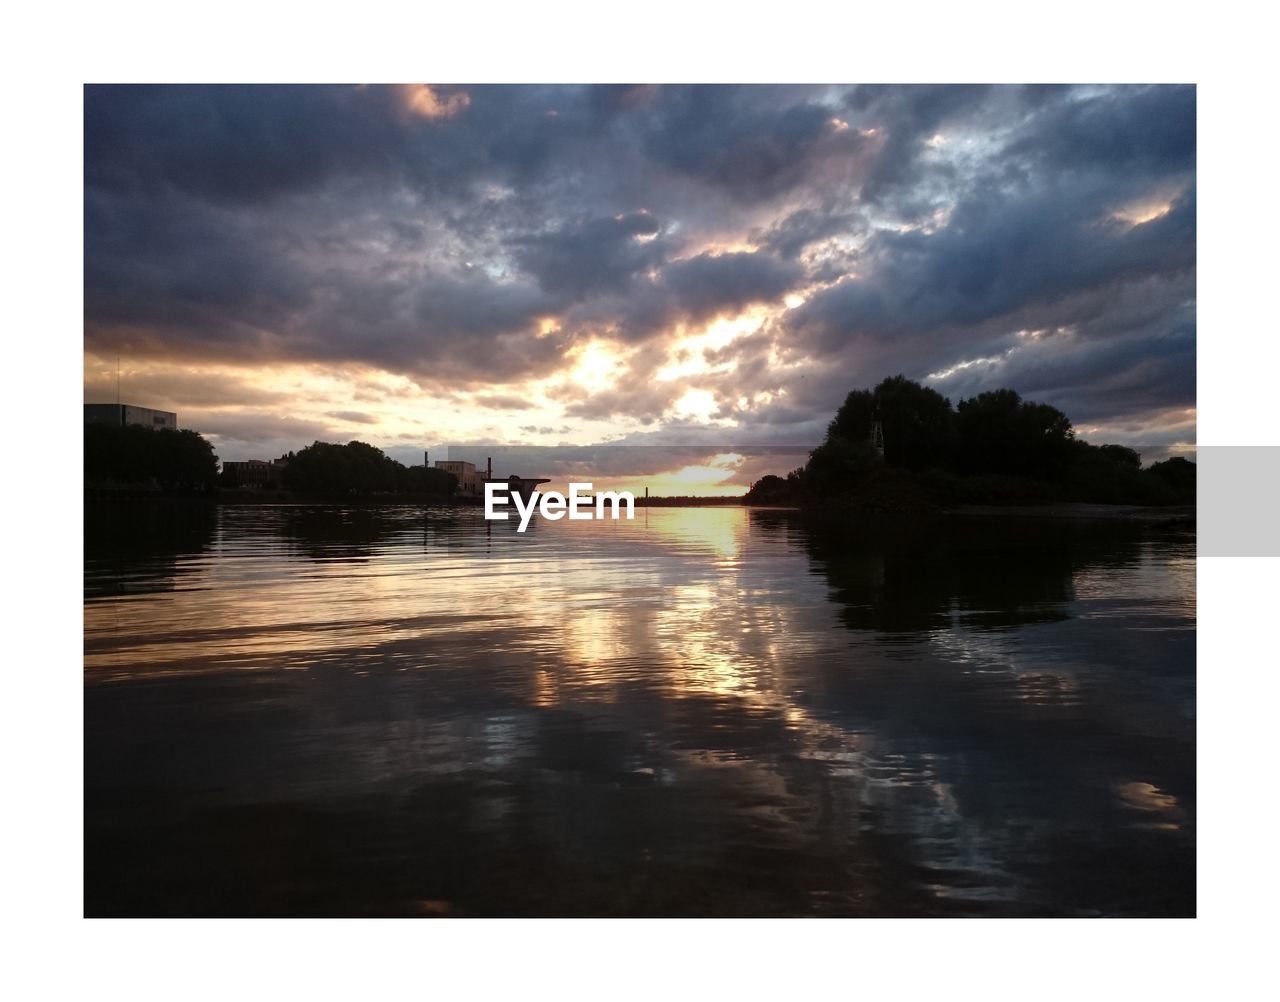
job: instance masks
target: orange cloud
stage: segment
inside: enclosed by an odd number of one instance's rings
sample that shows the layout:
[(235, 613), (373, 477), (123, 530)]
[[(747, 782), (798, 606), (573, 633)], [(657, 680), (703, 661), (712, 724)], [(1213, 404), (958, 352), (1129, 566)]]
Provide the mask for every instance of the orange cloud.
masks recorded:
[(431, 120), (452, 118), (470, 105), (470, 97), (464, 92), (459, 92), (442, 97), (430, 85), (419, 84), (400, 87), (401, 98), (404, 109), (414, 115)]

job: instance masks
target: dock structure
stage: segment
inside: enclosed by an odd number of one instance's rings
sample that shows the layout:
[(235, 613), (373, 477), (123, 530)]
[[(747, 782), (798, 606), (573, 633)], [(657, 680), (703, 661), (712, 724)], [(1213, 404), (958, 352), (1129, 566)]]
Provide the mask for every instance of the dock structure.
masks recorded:
[(518, 494), (527, 501), (537, 492), (540, 485), (550, 482), (550, 478), (537, 478), (521, 477), (513, 474), (506, 478), (497, 478), (493, 477), (487, 478), (486, 482), (500, 483), (506, 485), (510, 494)]

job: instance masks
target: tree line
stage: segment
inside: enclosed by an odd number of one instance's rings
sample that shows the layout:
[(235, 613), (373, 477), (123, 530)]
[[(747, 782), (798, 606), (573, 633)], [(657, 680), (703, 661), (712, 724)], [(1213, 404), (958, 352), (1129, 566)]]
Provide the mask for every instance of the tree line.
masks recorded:
[(997, 389), (960, 401), (956, 407), (939, 392), (899, 375), (885, 379), (873, 389), (851, 391), (829, 425), (824, 442), (811, 452), (805, 465), (784, 477), (768, 475), (753, 485), (745, 500), (756, 503), (819, 501), (840, 497), (866, 501), (872, 507), (905, 508), (974, 503), (1025, 503), (1059, 501), (1158, 505), (1194, 502), (1195, 465), (1178, 457), (1142, 469), (1139, 453), (1121, 445), (1092, 445), (1077, 437), (1069, 417), (1053, 406), (1025, 400), (1013, 389)]
[(283, 485), (289, 490), (314, 494), (401, 494), (450, 496), (456, 488), (456, 478), (446, 471), (422, 466), (407, 467), (388, 456), (379, 449), (366, 443), (355, 441), (342, 445), (317, 441), (292, 455), (282, 472)]
[[(218, 474), (218, 458), (211, 444), (197, 432), (132, 425), (85, 424), (84, 429), (84, 470), (86, 487), (142, 487), (173, 491), (209, 491), (237, 485)], [(406, 467), (370, 444), (354, 441), (344, 445), (316, 442), (290, 455), (282, 471), (282, 487), (299, 493), (329, 495), (369, 495), (378, 494), (451, 496), (456, 487), (456, 478), (448, 472), (423, 466)]]

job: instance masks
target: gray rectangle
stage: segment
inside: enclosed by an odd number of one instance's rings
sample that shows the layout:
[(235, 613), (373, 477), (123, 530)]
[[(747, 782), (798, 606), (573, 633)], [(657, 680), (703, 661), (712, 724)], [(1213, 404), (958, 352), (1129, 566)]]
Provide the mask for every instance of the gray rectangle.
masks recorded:
[(1205, 557), (1280, 556), (1280, 504), (1280, 446), (1210, 446), (1197, 449), (1197, 554)]

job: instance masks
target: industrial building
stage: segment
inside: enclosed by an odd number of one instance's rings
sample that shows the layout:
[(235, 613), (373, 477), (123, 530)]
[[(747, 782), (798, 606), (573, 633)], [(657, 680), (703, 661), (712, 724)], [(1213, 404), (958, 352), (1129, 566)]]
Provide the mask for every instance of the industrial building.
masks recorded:
[(121, 403), (84, 404), (84, 424), (104, 424), (119, 427), (130, 425), (137, 425), (154, 428), (177, 430), (177, 417), (176, 413)]
[(483, 493), (483, 484), (487, 478), (485, 472), (478, 472), (474, 464), (469, 462), (445, 460), (447, 461), (436, 461), (435, 468), (453, 475), (457, 482), (456, 495), (468, 497), (480, 497)]
[(222, 472), (225, 483), (240, 487), (280, 487), (283, 480), (283, 470), (288, 464), (288, 456), (268, 462), (262, 460), (228, 461), (222, 463)]
[[(492, 459), (489, 458), (484, 471), (478, 471), (474, 463), (454, 460), (436, 461), (435, 467), (454, 476), (457, 482), (455, 494), (460, 497), (479, 498), (483, 496), (485, 483), (491, 481), (503, 483), (513, 492), (529, 498), (534, 493), (539, 485), (550, 481), (546, 478), (525, 478), (514, 475), (504, 478), (494, 478), (492, 471)], [(430, 467), (429, 454), (424, 452), (424, 464)]]

